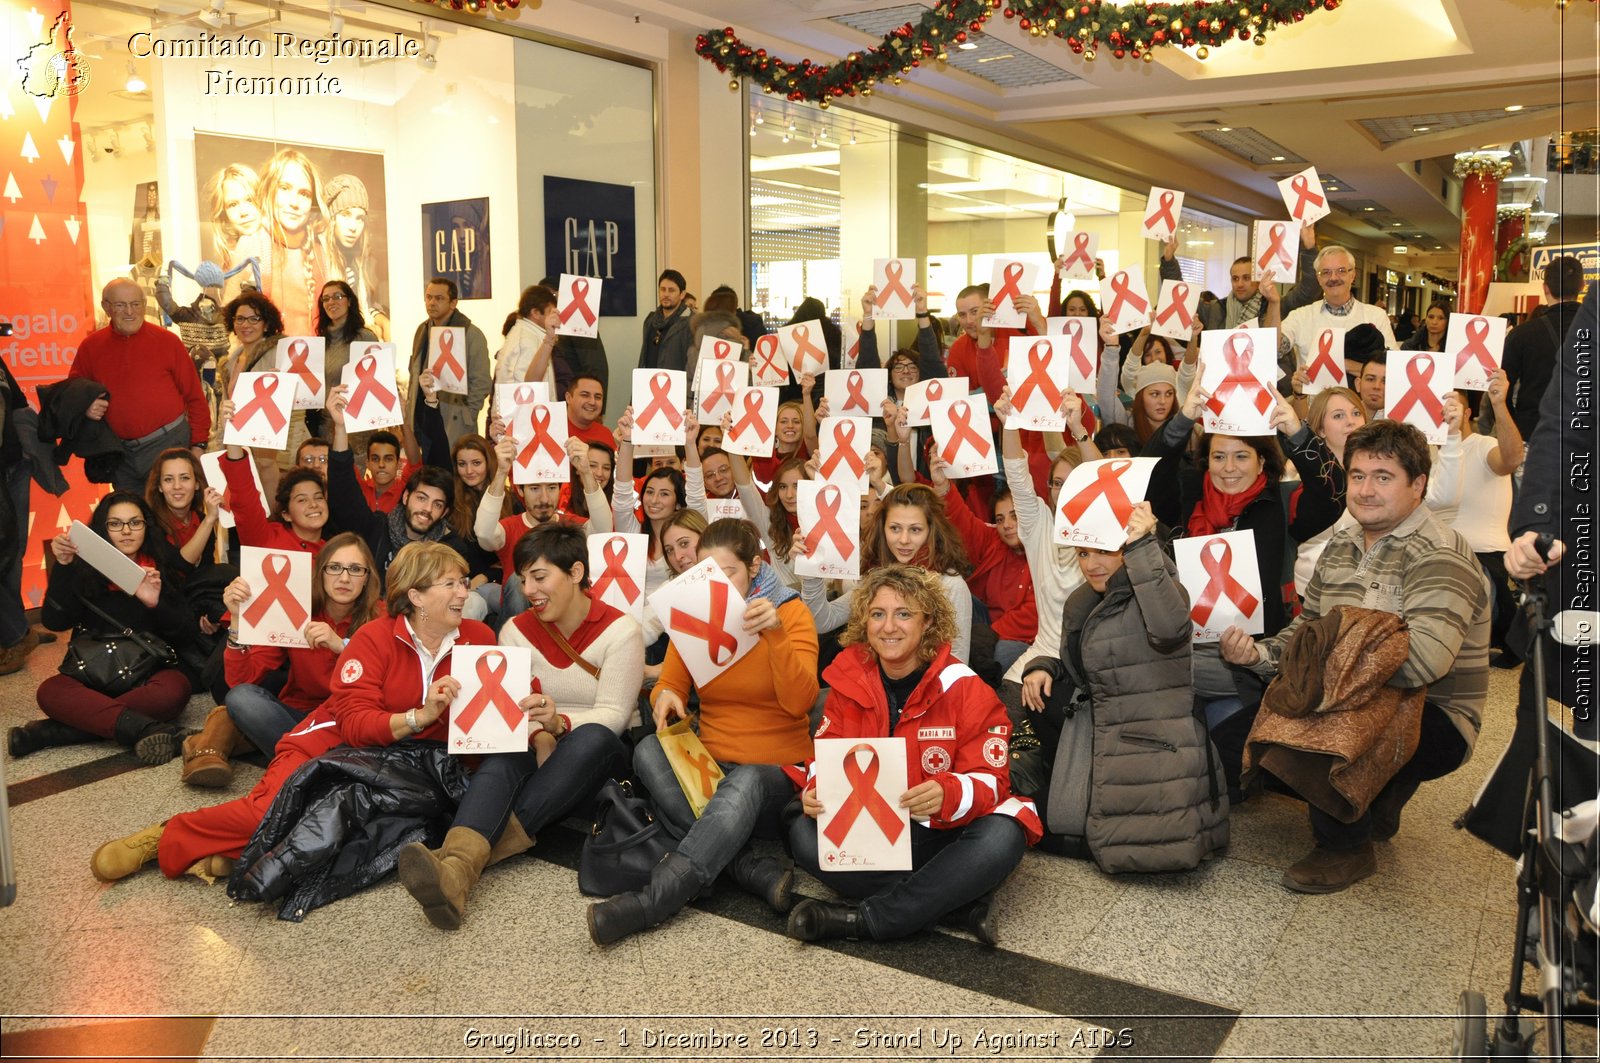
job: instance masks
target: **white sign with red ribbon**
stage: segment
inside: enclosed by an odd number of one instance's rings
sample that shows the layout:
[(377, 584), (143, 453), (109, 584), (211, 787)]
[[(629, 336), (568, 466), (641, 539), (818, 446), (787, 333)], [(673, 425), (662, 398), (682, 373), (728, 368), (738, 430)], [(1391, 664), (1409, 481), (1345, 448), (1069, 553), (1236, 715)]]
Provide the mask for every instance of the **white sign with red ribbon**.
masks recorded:
[(1390, 350), (1386, 354), (1385, 403), (1385, 418), (1412, 425), (1420, 429), (1430, 444), (1441, 445), (1447, 442), (1448, 430), (1444, 421), (1444, 398), (1453, 388), (1453, 374), (1447, 353)]
[(1504, 346), (1508, 323), (1502, 317), (1452, 313), (1449, 318), (1444, 351), (1445, 357), (1454, 367), (1453, 385), (1463, 390), (1486, 391), (1491, 378), (1498, 372), (1503, 362)]
[(567, 404), (563, 402), (534, 402), (517, 408), (506, 432), (516, 442), (518, 450), (512, 466), (512, 484), (571, 483), (570, 457), (564, 444), (568, 436)]
[[(1010, 392), (1011, 409), (1004, 421), (1004, 428), (1061, 432), (1067, 424), (1060, 408), (1066, 393), (1073, 388), (1069, 378), (1069, 369), (1072, 361), (1070, 340), (1063, 336), (1042, 337), (1015, 335), (1009, 340), (1005, 376)], [(1092, 380), (1094, 366), (1091, 361), (1088, 366)]]
[(458, 755), (526, 752), (529, 747), (531, 724), (519, 704), (532, 693), (532, 651), (529, 647), (457, 645), (451, 650), (450, 675), (459, 681), (459, 692), (449, 705), (447, 746), (449, 753)]
[(870, 446), (872, 421), (865, 417), (827, 417), (818, 424), (818, 481), (837, 484), (857, 496), (867, 489), (868, 481), (865, 463), (865, 455)]
[(831, 416), (859, 416), (873, 418), (882, 417), (882, 406), (889, 393), (888, 370), (880, 369), (851, 369), (829, 370), (824, 376), (824, 392)]
[[(225, 455), (224, 451), (213, 451), (201, 455), (200, 460), (207, 486), (219, 492), (224, 496), (220, 507), (220, 522), (223, 528), (233, 528), (236, 522), (232, 509), (231, 489), (222, 470), (221, 463)], [(254, 460), (246, 459), (244, 463), (249, 470), (263, 514), (269, 512), (269, 507)]]
[(1141, 225), (1142, 235), (1147, 239), (1168, 240), (1177, 232), (1185, 195), (1182, 191), (1152, 187), (1147, 196), (1147, 204), (1143, 214)]
[(848, 369), (856, 367), (860, 357), (861, 321), (858, 319), (852, 323), (851, 339), (848, 345), (841, 354), (840, 361), (840, 368)]
[(913, 258), (883, 258), (874, 260), (872, 284), (877, 288), (872, 314), (873, 320), (898, 320), (915, 319), (914, 298), (911, 288), (917, 281), (917, 260)]
[(981, 322), (984, 328), (1023, 328), (1027, 321), (1026, 315), (1016, 305), (1017, 299), (1032, 292), (1040, 268), (1036, 262), (1000, 259), (994, 263), (988, 299), (993, 308), (992, 314)]
[(1062, 260), (1058, 272), (1062, 280), (1097, 280), (1096, 264), (1095, 260), (1099, 251), (1099, 237), (1097, 233), (1082, 231), (1072, 231), (1067, 234), (1065, 246), (1058, 249)]
[(708, 334), (703, 336), (698, 353), (698, 362), (702, 364), (709, 361), (739, 360), (744, 347), (739, 342), (718, 336)]
[(1146, 498), (1150, 477), (1159, 459), (1138, 457), (1084, 462), (1070, 471), (1059, 493), (1055, 519), (1056, 543), (1063, 545), (1110, 551), (1120, 549), (1127, 537), (1127, 523), (1135, 505)]
[(1277, 330), (1272, 329), (1207, 330), (1201, 334), (1201, 373), (1199, 385), (1210, 394), (1203, 407), (1203, 420), (1206, 431), (1236, 436), (1266, 436), (1274, 434), (1269, 420), (1278, 400)]
[(277, 343), (274, 365), (278, 371), (292, 375), (297, 379), (293, 404), (293, 409), (323, 409), (327, 400), (325, 363), (325, 339), (320, 336), (294, 336), (281, 338)]
[(1301, 223), (1291, 220), (1281, 221), (1257, 221), (1253, 223), (1252, 279), (1262, 281), (1269, 270), (1273, 275), (1273, 283), (1290, 284), (1297, 280)]
[(1217, 643), (1228, 627), (1236, 626), (1248, 634), (1262, 634), (1264, 630), (1264, 602), (1254, 537), (1250, 531), (1234, 531), (1176, 539), (1173, 544), (1179, 579), (1189, 598), (1194, 643)]
[(702, 688), (715, 679), (751, 650), (759, 640), (759, 636), (746, 633), (744, 628), (745, 600), (729, 581), (714, 559), (709, 557), (650, 594), (650, 603), (697, 687)]
[(591, 596), (639, 619), (643, 619), (645, 601), (644, 590), (648, 557), (649, 535), (642, 533), (594, 533), (587, 538)]
[(718, 425), (724, 414), (733, 412), (735, 391), (749, 386), (749, 366), (744, 362), (728, 360), (707, 360), (702, 358), (697, 364), (695, 391), (697, 398), (696, 415), (701, 425)]
[(284, 450), (287, 441), (297, 378), (287, 373), (246, 372), (239, 374), (235, 380), (231, 396), (235, 410), (225, 426), (222, 438), (223, 444), (274, 450)]
[(434, 377), (439, 391), (463, 395), (468, 394), (468, 386), (466, 365), (467, 347), (466, 328), (461, 326), (430, 326), (429, 331), (427, 359), (428, 370)]
[(1085, 394), (1093, 394), (1098, 379), (1099, 345), (1098, 335), (1093, 318), (1070, 316), (1047, 319), (1047, 335), (1064, 337), (1068, 344), (1069, 368), (1069, 382), (1073, 389)]
[(1136, 271), (1118, 270), (1107, 277), (1100, 285), (1101, 304), (1104, 309), (1104, 315), (1118, 334), (1138, 330), (1150, 324), (1150, 301), (1142, 274)]
[(946, 476), (952, 479), (991, 475), (998, 471), (997, 455), (987, 405), (979, 398), (960, 398), (931, 405), (931, 426), (935, 451), (946, 462)]
[(349, 361), (342, 371), (341, 384), (349, 388), (344, 413), (346, 431), (352, 433), (400, 425), (405, 422), (396, 376), (395, 346), (391, 343), (352, 344)]
[(906, 387), (905, 402), (908, 417), (907, 424), (911, 427), (925, 427), (931, 424), (931, 404), (963, 396), (967, 393), (967, 385), (958, 378), (931, 378)]
[[(909, 788), (907, 741), (901, 738), (867, 738), (833, 739), (824, 738), (814, 741), (814, 764), (817, 799), (824, 809), (817, 819), (819, 865), (828, 872), (912, 870), (910, 812), (900, 806), (900, 798)], [(956, 740), (952, 736), (947, 747), (927, 745), (928, 756), (936, 749), (944, 749), (944, 771), (953, 760)]]
[(1191, 341), (1200, 295), (1200, 286), (1181, 281), (1167, 279), (1162, 281), (1160, 293), (1150, 327), (1153, 334), (1186, 342)]
[(632, 441), (636, 445), (681, 445), (685, 444), (686, 374), (681, 370), (635, 369), (633, 373), (632, 403), (633, 423)]
[(805, 321), (794, 324), (782, 326), (775, 330), (780, 350), (794, 374), (796, 380), (808, 373), (818, 377), (829, 368), (829, 357), (825, 334), (819, 321)]
[(1304, 361), (1305, 381), (1303, 392), (1307, 395), (1313, 395), (1332, 387), (1347, 386), (1344, 352), (1346, 328), (1328, 327), (1317, 330), (1314, 336), (1308, 359)]
[(530, 406), (535, 403), (550, 401), (548, 384), (541, 381), (531, 381), (518, 383), (505, 383), (495, 385), (496, 393), (495, 402), (496, 408), (508, 429), (519, 407)]
[(558, 335), (564, 335), (593, 338), (597, 336), (603, 281), (598, 278), (561, 274), (559, 280), (557, 299), (558, 323), (555, 330)]
[(777, 387), (752, 387), (735, 391), (729, 429), (723, 437), (722, 448), (725, 452), (753, 457), (771, 457), (774, 451), (777, 410), (780, 404)]
[(111, 543), (81, 521), (73, 520), (69, 528), (68, 537), (79, 552), (79, 557), (129, 595), (135, 594), (145, 577), (145, 570), (138, 562), (124, 554)]
[(1292, 219), (1303, 225), (1313, 224), (1332, 212), (1317, 171), (1314, 166), (1277, 182), (1280, 193)]
[(797, 484), (798, 542), (804, 545), (804, 552), (795, 552), (793, 566), (797, 575), (830, 579), (841, 578), (855, 579), (860, 577), (860, 508), (858, 496), (834, 484), (802, 479)]
[(308, 644), (303, 632), (311, 617), (313, 556), (303, 551), (241, 546), (240, 551), (240, 575), (250, 587), (251, 597), (242, 604), (235, 619), (237, 641), (245, 645), (306, 648)]
[(768, 334), (755, 339), (750, 360), (752, 370), (752, 383), (759, 386), (782, 386), (789, 383), (790, 378), (788, 357), (783, 350), (780, 338), (775, 334)]

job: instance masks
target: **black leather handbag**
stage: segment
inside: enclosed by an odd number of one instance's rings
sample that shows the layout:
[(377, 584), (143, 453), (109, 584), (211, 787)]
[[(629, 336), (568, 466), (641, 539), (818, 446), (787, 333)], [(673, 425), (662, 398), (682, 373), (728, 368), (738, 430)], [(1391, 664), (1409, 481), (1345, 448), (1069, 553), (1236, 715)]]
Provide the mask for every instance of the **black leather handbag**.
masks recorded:
[(113, 633), (100, 635), (79, 634), (72, 638), (58, 671), (108, 697), (117, 697), (143, 684), (157, 671), (178, 666), (178, 658), (172, 647), (160, 637), (121, 626), (117, 620), (86, 599), (81, 599), (86, 606), (106, 622)]
[(578, 875), (579, 888), (585, 895), (607, 897), (643, 889), (648, 883), (655, 865), (676, 846), (676, 841), (653, 815), (648, 801), (634, 795), (629, 783), (609, 779), (597, 794), (593, 826), (582, 847)]

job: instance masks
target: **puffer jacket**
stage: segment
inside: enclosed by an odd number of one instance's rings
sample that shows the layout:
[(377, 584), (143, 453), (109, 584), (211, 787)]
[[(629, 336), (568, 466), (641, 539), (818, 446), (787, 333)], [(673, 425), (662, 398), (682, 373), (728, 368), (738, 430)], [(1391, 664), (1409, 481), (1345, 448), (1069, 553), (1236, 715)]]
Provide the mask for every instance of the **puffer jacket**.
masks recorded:
[[(1221, 764), (1193, 707), (1189, 608), (1172, 563), (1153, 535), (1143, 536), (1125, 548), (1123, 569), (1112, 576), (1103, 595), (1086, 584), (1074, 591), (1064, 607), (1061, 657), (1036, 657), (1026, 672), (1048, 671), (1055, 681), (1052, 700), (1069, 695), (1061, 683), (1086, 696), (1093, 721), (1085, 837), (1092, 858), (1106, 872), (1187, 870), (1228, 845), (1228, 805)], [(1055, 770), (1061, 771), (1067, 759), (1058, 752)]]
[(283, 785), (234, 868), (227, 887), (230, 898), (269, 902), (282, 900), (278, 918), (298, 922), (311, 910), (352, 894), (380, 880), (396, 867), (399, 850), (411, 842), (442, 838), (467, 787), (467, 777), (459, 758), (450, 756), (442, 743), (408, 741), (385, 747), (337, 747), (301, 766)]

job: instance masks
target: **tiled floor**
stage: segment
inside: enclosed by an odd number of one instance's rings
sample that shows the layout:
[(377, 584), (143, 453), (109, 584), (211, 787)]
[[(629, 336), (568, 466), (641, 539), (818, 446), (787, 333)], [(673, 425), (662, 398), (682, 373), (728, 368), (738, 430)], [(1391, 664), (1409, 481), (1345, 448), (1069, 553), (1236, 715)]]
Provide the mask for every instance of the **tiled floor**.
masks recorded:
[[(1090, 865), (1032, 852), (1000, 894), (1002, 950), (990, 951), (943, 932), (901, 943), (804, 946), (782, 937), (780, 920), (729, 887), (660, 928), (601, 952), (589, 944), (574, 875), (578, 834), (564, 828), (546, 836), (532, 856), (489, 871), (474, 893), (466, 927), (454, 935), (435, 931), (394, 881), (290, 923), (258, 906), (230, 906), (221, 886), (146, 872), (109, 887), (90, 877), (87, 858), (100, 842), (218, 798), (180, 785), (177, 765), (138, 769), (106, 744), (51, 750), (7, 765), (20, 887), (16, 905), (0, 911), (0, 1010), (7, 1054), (188, 1058), (198, 1051), (215, 1058), (895, 1058), (970, 1055), (1009, 1059), (1089, 1056), (1288, 1059), (1441, 1057), (1448, 1052), (1459, 992), (1478, 987), (1494, 1002), (1506, 986), (1514, 924), (1513, 863), (1452, 826), (1509, 736), (1516, 673), (1495, 672), (1484, 734), (1468, 767), (1418, 794), (1395, 841), (1380, 847), (1380, 873), (1337, 897), (1305, 897), (1282, 890), (1278, 876), (1310, 843), (1302, 807), (1282, 797), (1258, 798), (1236, 811), (1229, 854), (1188, 875), (1107, 877)], [(34, 717), (33, 687), (59, 662), (61, 644), (38, 650), (23, 673), (0, 680), (0, 726)], [(1575, 1028), (1572, 1049), (1594, 1056), (1594, 1034)], [(259, 774), (245, 766), (226, 796), (241, 794)], [(195, 699), (185, 718), (196, 727), (209, 706)], [(147, 1016), (193, 1016), (202, 1021), (140, 1023)]]

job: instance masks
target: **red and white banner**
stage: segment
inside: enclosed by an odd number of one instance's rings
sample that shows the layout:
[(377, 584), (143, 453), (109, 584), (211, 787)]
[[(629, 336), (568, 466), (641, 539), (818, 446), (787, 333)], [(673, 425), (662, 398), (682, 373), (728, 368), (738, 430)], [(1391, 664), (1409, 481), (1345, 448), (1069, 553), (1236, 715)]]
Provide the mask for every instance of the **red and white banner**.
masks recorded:
[(297, 379), (286, 373), (245, 372), (236, 376), (231, 397), (235, 409), (224, 428), (222, 438), (223, 444), (271, 450), (283, 450), (286, 445)]
[(998, 471), (997, 454), (987, 408), (981, 399), (960, 398), (934, 404), (930, 408), (935, 452), (947, 463), (946, 476), (951, 479), (993, 475)]
[(1266, 436), (1274, 434), (1269, 420), (1278, 400), (1276, 385), (1278, 369), (1276, 329), (1235, 329), (1230, 331), (1208, 330), (1201, 334), (1201, 387), (1210, 393), (1203, 409), (1205, 431), (1236, 436)]
[(1180, 220), (1185, 193), (1176, 190), (1154, 187), (1149, 191), (1141, 225), (1142, 235), (1147, 239), (1168, 240), (1176, 233)]
[(805, 544), (805, 553), (795, 552), (793, 566), (797, 575), (825, 578), (856, 579), (860, 577), (860, 512), (859, 495), (846, 491), (836, 484), (802, 479), (797, 484), (798, 542)]
[(1158, 459), (1143, 457), (1085, 462), (1070, 471), (1059, 493), (1055, 518), (1056, 542), (1061, 545), (1080, 546), (1109, 551), (1120, 549), (1127, 537), (1126, 527), (1134, 506), (1145, 499), (1150, 478)]
[(1453, 375), (1448, 354), (1418, 351), (1387, 351), (1386, 357), (1385, 400), (1385, 418), (1413, 425), (1421, 430), (1430, 444), (1441, 445), (1447, 442), (1448, 430), (1444, 421), (1444, 398), (1453, 388)]
[(1189, 598), (1191, 619), (1194, 626), (1193, 641), (1197, 643), (1217, 642), (1228, 627), (1236, 626), (1248, 634), (1262, 634), (1264, 630), (1264, 600), (1254, 538), (1250, 531), (1234, 531), (1205, 536), (1178, 538), (1173, 543), (1179, 579)]
[(1096, 261), (1099, 251), (1099, 237), (1097, 233), (1082, 231), (1073, 231), (1067, 235), (1065, 246), (1058, 249), (1063, 260), (1058, 271), (1062, 280), (1097, 280)]
[(1200, 296), (1201, 286), (1168, 279), (1162, 281), (1160, 294), (1150, 326), (1152, 334), (1187, 342), (1191, 340)]
[(297, 550), (282, 550), (240, 546), (240, 575), (250, 586), (251, 596), (240, 608), (235, 620), (238, 641), (245, 645), (306, 648), (308, 644), (303, 633), (310, 620), (314, 558), (311, 554)]
[(915, 319), (914, 298), (911, 288), (917, 283), (917, 260), (913, 258), (882, 258), (874, 260), (872, 283), (877, 289), (872, 315), (874, 320), (900, 320)]
[(467, 349), (466, 328), (461, 326), (430, 326), (428, 343), (427, 364), (429, 370), (435, 378), (439, 391), (463, 395), (468, 394), (467, 371), (466, 367)]
[(1306, 379), (1303, 390), (1306, 395), (1314, 395), (1331, 387), (1347, 386), (1347, 376), (1344, 353), (1346, 328), (1327, 327), (1317, 331), (1313, 338), (1310, 352), (1302, 352)]
[(993, 313), (981, 322), (984, 328), (1023, 328), (1026, 324), (1026, 316), (1016, 305), (1016, 299), (1033, 292), (1039, 269), (1036, 262), (1001, 259), (994, 263), (988, 298), (993, 307)]
[(1280, 193), (1292, 219), (1302, 225), (1313, 224), (1332, 212), (1315, 166), (1309, 168), (1277, 182)]
[(888, 370), (880, 369), (849, 369), (831, 370), (824, 374), (824, 393), (828, 403), (830, 416), (859, 416), (881, 419), (883, 403), (889, 392)]
[(681, 445), (685, 444), (686, 374), (680, 370), (634, 369), (632, 380), (633, 440), (634, 445)]
[(642, 533), (613, 533), (591, 533), (587, 540), (591, 596), (629, 614), (639, 621), (643, 619), (645, 577), (648, 560), (649, 535)]
[(506, 431), (519, 447), (511, 471), (512, 484), (571, 483), (570, 458), (564, 445), (568, 435), (567, 403), (563, 402), (533, 403), (518, 408)]
[(603, 281), (598, 278), (561, 274), (559, 280), (557, 304), (558, 323), (555, 330), (558, 335), (564, 335), (593, 338), (597, 336)]
[(1117, 333), (1140, 330), (1150, 323), (1150, 301), (1143, 277), (1138, 271), (1118, 270), (1102, 281), (1100, 287), (1101, 303), (1105, 319), (1109, 321)]
[(1062, 336), (1035, 337), (1018, 335), (1009, 339), (1005, 378), (1010, 391), (1011, 410), (1004, 420), (1004, 428), (1061, 432), (1067, 426), (1060, 408), (1065, 395), (1071, 388), (1069, 377), (1071, 342)]
[(745, 655), (758, 643), (760, 637), (744, 631), (745, 600), (732, 585), (713, 559), (708, 557), (650, 595), (650, 604), (662, 622), (666, 633), (697, 686), (703, 688)]
[(526, 647), (457, 645), (451, 651), (450, 674), (459, 681), (460, 690), (449, 706), (447, 748), (451, 754), (515, 753), (528, 750), (531, 730), (528, 717), (518, 705), (532, 693), (532, 650)]
[(395, 346), (391, 343), (352, 344), (349, 361), (342, 371), (341, 384), (349, 388), (344, 413), (346, 431), (352, 433), (396, 426), (405, 422), (396, 376)]
[(1253, 223), (1252, 278), (1260, 282), (1268, 271), (1272, 272), (1274, 284), (1293, 284), (1297, 279), (1301, 223), (1293, 221), (1258, 221)]
[(325, 339), (320, 336), (283, 337), (277, 343), (274, 366), (278, 371), (293, 375), (296, 379), (293, 409), (323, 409), (327, 400), (325, 365)]
[(1489, 381), (1499, 370), (1503, 363), (1504, 347), (1508, 324), (1502, 317), (1450, 313), (1445, 344), (1445, 358), (1454, 368), (1453, 385), (1460, 390), (1486, 391)]
[(774, 453), (777, 410), (780, 404), (778, 387), (753, 387), (737, 390), (734, 395), (729, 428), (723, 439), (722, 448), (725, 452), (753, 457), (770, 457)]
[(890, 738), (817, 739), (814, 743), (814, 764), (817, 798), (823, 809), (817, 820), (819, 864), (827, 872), (912, 870), (910, 815), (898, 802), (909, 787), (906, 739)]
[(819, 462), (817, 480), (842, 486), (853, 495), (859, 495), (867, 489), (868, 481), (865, 464), (865, 456), (871, 441), (871, 419), (863, 417), (828, 417), (818, 424)]

